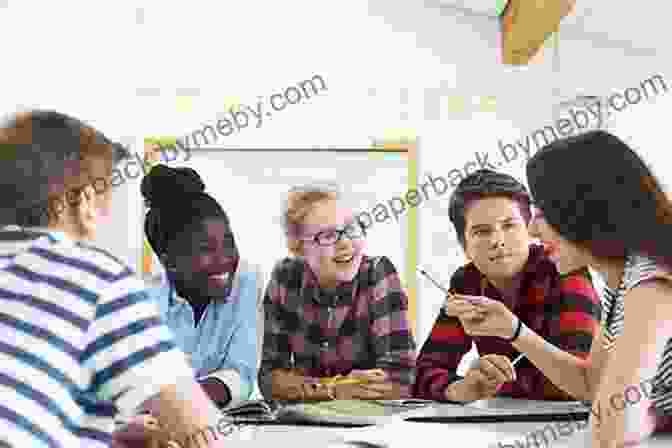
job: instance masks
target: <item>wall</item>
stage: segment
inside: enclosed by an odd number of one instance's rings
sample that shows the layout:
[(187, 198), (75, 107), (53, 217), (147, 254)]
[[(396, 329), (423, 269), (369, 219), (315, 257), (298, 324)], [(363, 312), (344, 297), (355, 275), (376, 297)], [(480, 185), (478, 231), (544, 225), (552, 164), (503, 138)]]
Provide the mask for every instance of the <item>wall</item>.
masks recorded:
[[(155, 0), (101, 5), (75, 1), (52, 4), (26, 0), (9, 4), (0, 15), (0, 31), (7, 42), (20, 35), (19, 44), (3, 48), (6, 63), (0, 92), (6, 112), (37, 105), (53, 107), (89, 120), (116, 138), (137, 139), (147, 135), (181, 135), (216, 120), (232, 103), (250, 104), (317, 74), (324, 78), (328, 90), (265, 121), (260, 128), (248, 127), (222, 141), (223, 145), (267, 147), (368, 145), (371, 140), (405, 128), (421, 137), (419, 178), (428, 173), (441, 174), (474, 158), (474, 151), (497, 151), (497, 141), (521, 136), (552, 120), (551, 100), (578, 92), (601, 93), (635, 84), (654, 73), (669, 72), (670, 60), (660, 58), (660, 51), (632, 48), (603, 39), (561, 38), (558, 67), (549, 49), (526, 68), (503, 67), (499, 62), (498, 22), (455, 12), (429, 1), (344, 0), (339, 2), (281, 1), (159, 2)], [(447, 281), (459, 258), (445, 213), (445, 197), (420, 210), (420, 260)], [(139, 179), (132, 180), (117, 194), (115, 225), (104, 237), (111, 249), (130, 260), (139, 260), (141, 236)], [(442, 298), (424, 283), (420, 293), (419, 339), (423, 340)], [(504, 168), (522, 176), (523, 159)], [(140, 143), (132, 149), (141, 153)]]

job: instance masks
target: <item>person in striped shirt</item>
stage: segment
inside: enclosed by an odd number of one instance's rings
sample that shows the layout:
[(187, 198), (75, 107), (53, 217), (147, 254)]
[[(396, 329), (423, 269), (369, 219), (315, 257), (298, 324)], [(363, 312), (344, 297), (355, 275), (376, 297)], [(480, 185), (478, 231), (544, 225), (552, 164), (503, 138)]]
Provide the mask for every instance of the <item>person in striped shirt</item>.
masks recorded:
[(260, 390), (266, 399), (313, 401), (336, 399), (392, 399), (409, 396), (414, 377), (415, 345), (408, 321), (408, 300), (394, 265), (386, 256), (372, 257), (365, 255), (364, 229), (341, 199), (338, 187), (318, 184), (291, 189), (284, 212), (284, 225), (291, 256), (280, 260), (274, 268), (264, 296), (264, 336), (259, 381)]
[[(534, 223), (540, 237), (553, 248), (553, 256), (562, 272), (578, 263), (588, 263), (603, 275), (604, 280), (602, 329), (596, 336), (590, 356), (587, 361), (560, 351), (524, 328), (516, 344), (555, 384), (574, 395), (592, 402), (591, 422), (593, 446), (612, 448), (637, 444), (657, 431), (672, 431), (672, 230), (672, 203), (649, 167), (629, 146), (616, 136), (603, 131), (592, 131), (581, 135), (558, 140), (541, 149), (527, 162), (527, 175), (531, 191), (539, 211)], [(506, 321), (506, 314), (491, 310), (494, 319)]]
[(158, 304), (163, 319), (176, 336), (179, 345), (190, 357), (199, 382), (211, 398), (221, 407), (238, 404), (249, 399), (255, 388), (257, 374), (258, 344), (257, 324), (261, 316), (261, 301), (263, 294), (262, 276), (259, 269), (241, 258), (228, 215), (213, 197), (204, 192), (205, 184), (194, 169), (183, 167), (175, 168), (160, 164), (153, 167), (142, 181), (141, 190), (150, 208), (145, 218), (145, 231), (148, 241), (162, 262), (165, 272), (155, 281), (156, 287), (152, 289), (152, 296)]
[(144, 285), (125, 264), (105, 251), (86, 242), (95, 237), (96, 230), (109, 217), (112, 169), (119, 159), (120, 147), (89, 125), (56, 111), (35, 110), (13, 115), (0, 130), (0, 147), (13, 155), (0, 164), (0, 345), (0, 440), (5, 446), (67, 448), (78, 446), (100, 447), (111, 446), (115, 415), (132, 415), (138, 407), (152, 399), (159, 411), (156, 417), (169, 438), (182, 442), (202, 428), (217, 424), (217, 409), (193, 378), (193, 372), (169, 331), (161, 322), (156, 306), (148, 296)]
[[(588, 355), (594, 335), (599, 327), (600, 305), (587, 266), (581, 266), (561, 276), (542, 246), (533, 243), (527, 227), (530, 219), (530, 199), (525, 187), (511, 176), (482, 168), (460, 181), (450, 199), (449, 214), (461, 244), (470, 262), (456, 271), (449, 282), (451, 292), (418, 356), (417, 375), (414, 391), (416, 397), (441, 401), (469, 402), (497, 395), (540, 400), (573, 400), (571, 396), (555, 386), (536, 364), (523, 358), (514, 368), (511, 362), (521, 351), (516, 348), (518, 322), (524, 322), (541, 337), (573, 356), (584, 358)], [(513, 319), (493, 327), (476, 306), (477, 302), (494, 303)], [(457, 369), (464, 356), (474, 344), (479, 356), (467, 369), (463, 376), (457, 374)]]

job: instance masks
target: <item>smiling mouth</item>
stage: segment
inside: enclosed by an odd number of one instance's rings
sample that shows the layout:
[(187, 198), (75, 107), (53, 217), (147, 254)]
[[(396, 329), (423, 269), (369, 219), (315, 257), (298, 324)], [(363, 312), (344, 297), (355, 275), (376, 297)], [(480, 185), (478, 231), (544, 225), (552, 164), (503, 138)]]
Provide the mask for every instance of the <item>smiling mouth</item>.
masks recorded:
[(350, 254), (350, 255), (338, 257), (333, 258), (333, 261), (338, 264), (346, 264), (351, 263), (354, 259), (355, 258), (354, 254)]
[(218, 274), (213, 274), (208, 276), (208, 279), (214, 280), (220, 282), (224, 282), (228, 281), (229, 278), (231, 273), (229, 272), (224, 272), (226, 273)]

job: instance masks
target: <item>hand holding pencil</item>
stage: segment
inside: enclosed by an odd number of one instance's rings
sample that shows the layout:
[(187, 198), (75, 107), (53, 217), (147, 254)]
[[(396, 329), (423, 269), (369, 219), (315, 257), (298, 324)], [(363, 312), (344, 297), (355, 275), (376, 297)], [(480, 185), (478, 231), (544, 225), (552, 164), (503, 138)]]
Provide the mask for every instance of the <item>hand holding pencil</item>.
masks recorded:
[(345, 376), (339, 375), (333, 377), (322, 379), (333, 388), (335, 399), (375, 399), (398, 398), (394, 392), (395, 388), (394, 384), (388, 381), (388, 375), (381, 369), (359, 370), (355, 369)]

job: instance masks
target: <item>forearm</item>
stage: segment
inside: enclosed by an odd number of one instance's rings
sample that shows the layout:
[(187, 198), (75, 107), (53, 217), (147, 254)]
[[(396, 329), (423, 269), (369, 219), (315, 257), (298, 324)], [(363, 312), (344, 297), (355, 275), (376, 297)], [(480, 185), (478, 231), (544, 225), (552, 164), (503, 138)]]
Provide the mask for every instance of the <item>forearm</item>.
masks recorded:
[(274, 368), (260, 373), (260, 386), (262, 389), (262, 393), (266, 399), (288, 401), (320, 401), (333, 399), (334, 390), (331, 387), (320, 383), (319, 378), (311, 377), (305, 375), (303, 369), (287, 368)]
[(415, 395), (420, 398), (438, 401), (463, 401), (446, 397), (447, 390), (455, 383), (462, 380), (461, 376), (457, 375), (457, 368), (451, 369), (437, 366), (437, 367), (423, 365), (419, 365), (417, 371), (417, 379), (415, 385)]
[(518, 339), (512, 344), (515, 349), (522, 353), (556, 386), (578, 400), (590, 400), (593, 393), (589, 379), (590, 362), (560, 349), (544, 339), (531, 329), (524, 327)]
[[(190, 442), (193, 437), (206, 435), (217, 427), (221, 420), (221, 416), (215, 405), (208, 397), (199, 384), (192, 379), (182, 381), (176, 385), (164, 387), (148, 407), (152, 409), (152, 413), (158, 420), (161, 428), (166, 428), (170, 438), (179, 442), (184, 446), (188, 446), (185, 442)], [(216, 443), (211, 446), (218, 446)]]

